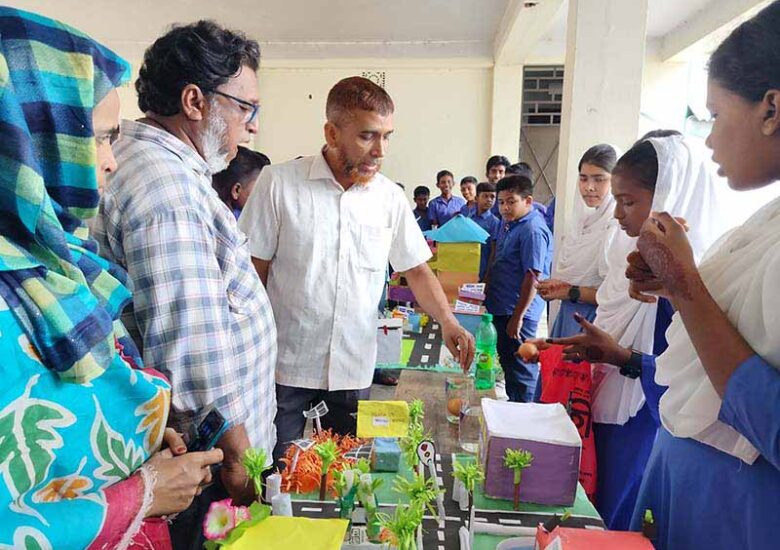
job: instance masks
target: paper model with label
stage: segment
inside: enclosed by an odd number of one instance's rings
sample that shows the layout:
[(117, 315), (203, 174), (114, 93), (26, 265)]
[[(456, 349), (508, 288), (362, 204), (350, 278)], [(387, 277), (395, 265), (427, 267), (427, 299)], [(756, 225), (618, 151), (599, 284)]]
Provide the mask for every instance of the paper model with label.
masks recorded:
[(519, 501), (548, 505), (571, 506), (575, 501), (581, 452), (581, 440), (577, 430), (561, 404), (514, 403), (482, 398), (483, 422), (480, 449), (480, 456), (485, 472), (485, 494), (490, 497), (513, 500), (514, 494), (514, 473), (504, 463), (506, 449), (522, 449), (530, 452), (534, 457), (533, 463), (524, 471), (519, 493)]

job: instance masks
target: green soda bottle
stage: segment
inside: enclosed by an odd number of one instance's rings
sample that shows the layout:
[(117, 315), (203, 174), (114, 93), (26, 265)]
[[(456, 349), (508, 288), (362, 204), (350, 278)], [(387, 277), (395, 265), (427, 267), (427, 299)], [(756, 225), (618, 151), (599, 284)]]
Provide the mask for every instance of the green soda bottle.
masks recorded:
[(495, 366), (497, 338), (497, 332), (492, 322), (493, 318), (492, 314), (486, 313), (482, 315), (481, 322), (476, 333), (476, 355), (475, 388), (478, 390), (487, 390), (493, 388), (495, 384)]

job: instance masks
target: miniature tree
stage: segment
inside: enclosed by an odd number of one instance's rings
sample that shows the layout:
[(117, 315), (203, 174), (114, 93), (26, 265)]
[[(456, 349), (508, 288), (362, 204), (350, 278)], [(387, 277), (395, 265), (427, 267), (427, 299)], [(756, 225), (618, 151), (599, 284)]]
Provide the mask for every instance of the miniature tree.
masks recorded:
[(360, 480), (357, 489), (357, 495), (359, 500), (366, 510), (366, 515), (367, 533), (369, 540), (375, 542), (379, 540), (381, 528), (381, 523), (378, 516), (378, 505), (376, 497), (376, 492), (383, 482), (383, 479), (375, 478), (367, 471), (360, 474)]
[(507, 468), (512, 469), (514, 473), (514, 506), (515, 510), (519, 509), (519, 495), (522, 470), (530, 466), (534, 458), (532, 452), (520, 449), (516, 450), (507, 448), (505, 451), (504, 464)]
[(411, 504), (407, 506), (399, 505), (395, 508), (395, 512), (392, 517), (385, 514), (379, 514), (381, 524), (391, 535), (394, 544), (397, 550), (417, 550), (416, 537), (416, 532), (422, 522), (424, 511), (424, 507), (417, 504)]
[(481, 465), (477, 461), (465, 463), (457, 461), (454, 464), (453, 476), (463, 484), (468, 494), (469, 504), (470, 509), (473, 502), (473, 494), (477, 484), (485, 480), (485, 474)]
[(248, 448), (245, 452), (242, 461), (243, 466), (249, 478), (253, 483), (257, 497), (262, 499), (263, 483), (263, 473), (273, 466), (266, 466), (267, 454), (264, 449)]
[(334, 440), (330, 439), (315, 446), (314, 449), (317, 454), (320, 458), (322, 462), (321, 467), (321, 475), (319, 499), (323, 502), (326, 498), (327, 478), (330, 467), (336, 462), (339, 457), (339, 451), (338, 446)]
[(426, 478), (424, 474), (414, 472), (411, 479), (397, 475), (394, 482), (393, 491), (401, 495), (406, 495), (410, 503), (414, 505), (418, 505), (429, 510), (433, 516), (438, 517), (438, 511), (434, 509), (432, 504), (443, 491), (437, 487), (434, 479), (430, 478)]
[(409, 416), (410, 426), (418, 426), (422, 427), (425, 413), (424, 410), (424, 403), (419, 399), (415, 399), (410, 403), (409, 408)]

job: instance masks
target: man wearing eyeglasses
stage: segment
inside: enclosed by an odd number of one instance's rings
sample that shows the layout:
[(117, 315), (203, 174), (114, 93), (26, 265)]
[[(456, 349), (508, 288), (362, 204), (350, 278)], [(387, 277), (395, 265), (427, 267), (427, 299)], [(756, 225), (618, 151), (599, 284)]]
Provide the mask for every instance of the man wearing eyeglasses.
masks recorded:
[(210, 500), (230, 496), (236, 502), (247, 503), (254, 498), (253, 483), (248, 483), (240, 460), (248, 447), (264, 448), (270, 460), (276, 437), (273, 421), (276, 411), (274, 372), (277, 351), (275, 323), (267, 295), (251, 263), (245, 239), (238, 229), (234, 217), (212, 188), (211, 175), (223, 169), (257, 130), (258, 97), (256, 73), (260, 54), (257, 42), (205, 20), (170, 30), (147, 50), (135, 85), (144, 119), (123, 122), (115, 151), (119, 165), (101, 200), (96, 233), (102, 252), (126, 267), (134, 284), (133, 319), (137, 327), (145, 365), (163, 372), (172, 383), (172, 425), (185, 434), (189, 425), (198, 425), (213, 406), (228, 421), (230, 428), (217, 442), (225, 454), (217, 486), (208, 488), (190, 510), (180, 515), (173, 528), (174, 547), (203, 547), (197, 541), (183, 540), (202, 531), (197, 520)]

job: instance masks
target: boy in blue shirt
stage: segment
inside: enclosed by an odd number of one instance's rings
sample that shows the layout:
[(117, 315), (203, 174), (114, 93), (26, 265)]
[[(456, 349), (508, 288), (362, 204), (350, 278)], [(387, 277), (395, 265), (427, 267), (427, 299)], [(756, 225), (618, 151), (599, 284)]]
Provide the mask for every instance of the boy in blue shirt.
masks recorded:
[(489, 261), (496, 238), (497, 239), (501, 226), (501, 222), (491, 211), (496, 199), (496, 188), (494, 184), (487, 182), (479, 184), (476, 188), (476, 208), (472, 211), (467, 216), (475, 222), (491, 235), (486, 242), (481, 245), (481, 254), (479, 276), (479, 280), (483, 281), (486, 274)]
[(476, 212), (477, 208), (476, 188), (478, 183), (476, 178), (473, 176), (467, 176), (461, 179), (460, 186), (461, 194), (466, 202), (465, 206), (463, 206), (460, 212), (463, 216), (470, 218)]
[(424, 186), (417, 186), (414, 190), (414, 200), (416, 207), (412, 210), (416, 221), (422, 232), (423, 231), (427, 231), (431, 229), (431, 225), (429, 219), (429, 212), (428, 203), (430, 192), (428, 188)]
[(433, 227), (439, 227), (443, 225), (453, 217), (459, 213), (466, 202), (463, 198), (452, 195), (452, 189), (454, 185), (454, 176), (449, 170), (443, 170), (437, 173), (437, 186), (441, 192), (440, 196), (433, 199), (428, 206), (429, 221)]
[(486, 308), (493, 316), (493, 321), (498, 334), (497, 350), (506, 381), (506, 390), (510, 400), (516, 402), (532, 402), (538, 374), (538, 365), (524, 362), (514, 355), (519, 345), (527, 339), (535, 337), (538, 323), (544, 311), (544, 302), (536, 293), (535, 280), (549, 278), (552, 256), (552, 236), (541, 213), (533, 207), (533, 184), (529, 178), (523, 175), (511, 175), (502, 179), (497, 186), (499, 207), (502, 217), (502, 224), (496, 244), (495, 257), (487, 275)]

